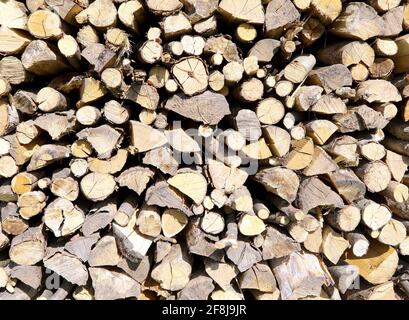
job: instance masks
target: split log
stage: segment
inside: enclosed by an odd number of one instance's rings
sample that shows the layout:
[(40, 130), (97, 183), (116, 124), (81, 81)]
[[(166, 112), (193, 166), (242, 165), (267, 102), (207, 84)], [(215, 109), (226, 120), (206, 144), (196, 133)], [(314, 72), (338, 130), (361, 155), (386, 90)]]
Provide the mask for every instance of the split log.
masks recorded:
[(8, 234), (13, 235), (20, 235), (28, 229), (29, 225), (27, 221), (21, 219), (18, 209), (17, 205), (11, 202), (4, 206), (1, 210), (1, 221), (2, 231)]
[(83, 211), (68, 200), (61, 198), (57, 198), (46, 207), (44, 211), (44, 222), (47, 227), (51, 229), (56, 237), (64, 236), (73, 233), (77, 230), (82, 226), (84, 222), (85, 216)]
[(277, 167), (275, 168), (264, 169), (258, 172), (255, 176), (255, 180), (261, 183), (266, 189), (266, 190), (275, 194), (290, 203), (294, 201), (296, 197), (299, 186), (299, 179), (295, 173), (291, 170), (284, 168)]
[(293, 170), (299, 170), (305, 168), (311, 163), (314, 151), (314, 145), (313, 141), (309, 138), (298, 140), (292, 140), (291, 144), (291, 148), (289, 153), (285, 159), (285, 164), (286, 168)]
[(331, 27), (330, 31), (336, 35), (347, 38), (363, 40), (363, 41), (376, 36), (382, 35), (383, 31), (384, 23), (381, 18), (373, 8), (365, 3), (356, 2), (348, 4), (340, 15), (334, 22)]
[(101, 173), (95, 172), (87, 175), (82, 179), (80, 184), (81, 190), (85, 197), (90, 200), (95, 201), (100, 201), (105, 199), (112, 194), (116, 186), (114, 178), (110, 175), (106, 173)]
[(361, 257), (354, 256), (352, 252), (347, 252), (345, 261), (350, 265), (353, 265), (359, 268), (359, 275), (372, 284), (376, 284), (383, 283), (389, 280), (395, 272), (398, 265), (398, 255), (395, 249), (389, 246), (380, 243), (374, 240), (369, 247), (368, 253)]
[(272, 38), (278, 38), (282, 33), (284, 28), (290, 24), (296, 21), (300, 18), (300, 14), (296, 8), (291, 1), (285, 0), (279, 0), (281, 1), (269, 2), (266, 8), (265, 21), (265, 31), (266, 35)]
[(344, 207), (343, 201), (341, 197), (316, 177), (308, 178), (301, 182), (297, 195), (296, 202), (296, 206), (298, 207), (306, 213), (312, 209), (321, 206), (332, 206), (338, 208)]
[(349, 242), (343, 238), (343, 237), (328, 226), (326, 226), (323, 230), (322, 249), (323, 253), (327, 259), (331, 261), (332, 263), (337, 264), (344, 252), (349, 246)]
[[(281, 258), (277, 261), (272, 262), (271, 265), (280, 290), (281, 297), (283, 300), (296, 299), (308, 296), (319, 296), (321, 291), (321, 286), (325, 283), (326, 279), (325, 273), (320, 266), (318, 259), (312, 254), (294, 252), (288, 256)], [(296, 279), (292, 276), (296, 274)]]
[[(68, 67), (62, 56), (58, 53), (58, 49), (48, 44), (42, 40), (34, 40), (26, 47), (23, 53), (21, 58), (21, 62), (25, 69), (38, 75), (55, 75), (63, 71), (67, 70)], [(43, 68), (46, 64), (48, 68)]]
[(139, 196), (146, 189), (149, 182), (153, 177), (155, 173), (151, 169), (143, 167), (132, 167), (122, 172), (116, 179), (120, 187), (126, 187), (129, 189), (135, 191)]
[(10, 259), (17, 264), (22, 265), (33, 265), (37, 263), (43, 259), (45, 255), (46, 240), (44, 234), (44, 228), (42, 224), (38, 226), (28, 228), (27, 230), (13, 238), (10, 245)]
[[(217, 93), (213, 93), (209, 91), (205, 91), (204, 93), (191, 97), (178, 94), (175, 95), (167, 101), (164, 107), (185, 117), (198, 122), (202, 122), (205, 124), (213, 125), (218, 123), (224, 116), (230, 114), (229, 107), (225, 98), (223, 95)], [(205, 114), (201, 113), (201, 109), (209, 110)]]

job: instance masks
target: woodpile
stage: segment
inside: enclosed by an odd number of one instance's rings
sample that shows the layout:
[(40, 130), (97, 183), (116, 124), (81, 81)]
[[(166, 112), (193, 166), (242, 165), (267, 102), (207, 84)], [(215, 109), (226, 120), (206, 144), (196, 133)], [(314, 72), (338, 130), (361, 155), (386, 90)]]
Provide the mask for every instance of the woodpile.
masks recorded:
[(358, 2), (333, 0), (1, 0), (0, 11), (0, 299), (80, 300), (103, 299), (255, 299), (259, 300), (316, 299), (409, 299), (409, 41), (409, 1), (400, 0), (371, 0)]

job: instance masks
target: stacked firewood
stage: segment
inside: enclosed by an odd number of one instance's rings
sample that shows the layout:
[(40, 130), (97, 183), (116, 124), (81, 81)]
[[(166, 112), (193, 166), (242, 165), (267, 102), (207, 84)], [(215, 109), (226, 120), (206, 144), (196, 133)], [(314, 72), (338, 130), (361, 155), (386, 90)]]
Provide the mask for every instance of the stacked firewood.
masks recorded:
[(263, 299), (404, 299), (409, 296), (409, 173), (409, 5), (406, 0), (370, 0), (357, 2), (329, 0), (1, 0), (0, 11), (0, 299)]

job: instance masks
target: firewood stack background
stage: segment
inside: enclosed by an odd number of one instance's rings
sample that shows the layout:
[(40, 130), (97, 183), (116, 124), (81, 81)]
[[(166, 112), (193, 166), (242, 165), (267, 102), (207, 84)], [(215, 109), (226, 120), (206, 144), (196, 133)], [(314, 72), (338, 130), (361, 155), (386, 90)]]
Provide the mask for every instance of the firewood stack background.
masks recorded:
[(263, 299), (406, 299), (409, 293), (409, 192), (409, 99), (409, 4), (402, 0), (371, 0), (358, 2), (334, 0), (1, 0), (0, 5), (0, 232), (0, 299)]

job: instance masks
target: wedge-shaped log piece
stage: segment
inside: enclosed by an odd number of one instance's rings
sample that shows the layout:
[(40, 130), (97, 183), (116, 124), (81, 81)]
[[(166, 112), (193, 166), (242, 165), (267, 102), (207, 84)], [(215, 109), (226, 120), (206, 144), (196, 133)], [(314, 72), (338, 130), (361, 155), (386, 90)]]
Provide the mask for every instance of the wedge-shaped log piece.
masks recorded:
[(321, 147), (315, 146), (312, 160), (308, 166), (303, 170), (303, 174), (307, 176), (311, 176), (329, 173), (334, 171), (338, 169), (338, 165), (336, 163)]
[(110, 158), (113, 151), (117, 146), (121, 137), (121, 133), (114, 129), (110, 126), (106, 124), (95, 128), (88, 128), (84, 129), (77, 133), (77, 137), (81, 139), (86, 139), (97, 153), (99, 159), (105, 159)]
[(117, 207), (116, 203), (111, 199), (109, 199), (104, 201), (94, 204), (91, 208), (87, 214), (83, 225), (81, 229), (82, 233), (87, 237), (104, 228), (111, 223), (115, 216), (117, 212)]
[(229, 247), (226, 252), (228, 258), (236, 265), (240, 272), (243, 272), (249, 269), (258, 262), (262, 259), (260, 252), (253, 248), (249, 243), (242, 241), (238, 241), (236, 248), (232, 247)]
[(166, 209), (163, 213), (161, 217), (161, 225), (163, 234), (167, 237), (173, 237), (179, 233), (184, 229), (188, 222), (188, 220), (186, 216), (182, 211), (175, 209)]
[(298, 190), (300, 183), (298, 176), (291, 170), (289, 169), (278, 167), (263, 169), (258, 172), (255, 176), (255, 180), (262, 184), (266, 189), (266, 190), (275, 194), (282, 198), (290, 203), (294, 201), (297, 195)]
[(34, 151), (29, 164), (27, 167), (27, 171), (34, 171), (45, 167), (51, 164), (56, 161), (69, 157), (70, 153), (69, 148), (61, 145), (45, 144), (47, 145), (43, 145)]
[(125, 99), (132, 101), (144, 108), (150, 110), (154, 110), (158, 107), (159, 101), (159, 95), (155, 87), (148, 84), (143, 84), (133, 83), (125, 93)]
[(178, 294), (178, 300), (207, 300), (210, 294), (214, 291), (215, 287), (211, 278), (202, 274), (198, 274), (191, 277), (189, 282)]
[(203, 201), (206, 194), (207, 188), (207, 182), (205, 178), (202, 174), (198, 172), (191, 171), (189, 172), (182, 172), (178, 173), (174, 176), (167, 180), (170, 185), (189, 197), (197, 204), (201, 204)]
[(307, 80), (309, 83), (319, 85), (324, 88), (325, 92), (329, 93), (345, 86), (352, 86), (352, 78), (351, 73), (345, 65), (341, 64), (335, 64), (327, 67), (322, 67), (311, 71)]
[(91, 249), (98, 240), (99, 236), (98, 234), (93, 234), (93, 235), (85, 237), (85, 236), (76, 235), (74, 236), (65, 244), (64, 249), (73, 255), (74, 255), (84, 262), (88, 261), (91, 250)]
[(35, 125), (42, 129), (42, 130), (47, 131), (53, 140), (60, 140), (64, 136), (70, 133), (74, 130), (76, 123), (74, 112), (73, 109), (69, 111), (42, 115), (35, 119)]
[(42, 40), (33, 40), (26, 48), (21, 57), (21, 61), (25, 69), (37, 75), (44, 76), (56, 75), (57, 74), (68, 69), (68, 66), (61, 55), (58, 53), (58, 49)]
[(274, 292), (277, 290), (276, 281), (273, 273), (269, 265), (265, 262), (261, 262), (256, 264), (250, 269), (241, 274), (239, 280), (241, 290), (242, 289), (250, 289), (257, 290), (263, 292)]
[(326, 65), (338, 64), (342, 64), (347, 67), (356, 64), (363, 63), (369, 68), (374, 62), (375, 57), (375, 53), (371, 46), (365, 42), (357, 41), (353, 41), (351, 42), (342, 42), (331, 45), (318, 51), (318, 55), (317, 56), (320, 61)]
[(181, 194), (177, 191), (168, 185), (167, 181), (159, 181), (149, 188), (146, 192), (145, 200), (148, 205), (157, 205), (161, 207), (165, 207), (172, 208), (180, 210), (188, 216), (194, 215), (193, 213), (188, 207), (185, 202), (185, 200)]
[(103, 268), (97, 267), (90, 267), (89, 271), (95, 293), (95, 300), (106, 300), (123, 299), (131, 297), (137, 298), (140, 294), (140, 286), (138, 282), (134, 280), (130, 277), (120, 272)]
[(330, 31), (336, 35), (339, 36), (352, 39), (366, 40), (370, 38), (382, 35), (384, 28), (384, 22), (374, 9), (366, 3), (360, 2), (352, 2), (347, 5), (339, 17), (334, 22), (331, 26)]
[(278, 0), (276, 1), (270, 1), (266, 7), (265, 24), (265, 32), (267, 36), (274, 38), (278, 38), (286, 27), (290, 24), (296, 21), (300, 18), (300, 14), (296, 8), (290, 0)]
[(178, 291), (184, 288), (188, 284), (192, 270), (191, 260), (191, 256), (178, 244), (173, 245), (170, 251), (166, 257), (152, 270), (151, 277), (160, 284), (161, 288), (172, 291)]
[(177, 113), (184, 117), (191, 119), (198, 122), (202, 122), (205, 124), (214, 125), (219, 123), (223, 118), (225, 116), (230, 114), (230, 109), (226, 99), (223, 95), (209, 91), (207, 91), (201, 94), (191, 97), (181, 94), (177, 94), (168, 99), (165, 105), (165, 109), (167, 109)]
[(61, 198), (57, 198), (46, 207), (44, 211), (44, 221), (47, 227), (52, 230), (55, 236), (58, 237), (65, 236), (73, 233), (77, 230), (83, 225), (85, 218), (84, 212), (68, 200)]
[(322, 250), (326, 258), (332, 262), (332, 263), (337, 264), (339, 260), (344, 252), (349, 246), (349, 242), (346, 240), (338, 233), (328, 226), (325, 226), (323, 230)]
[(356, 266), (350, 265), (343, 265), (339, 266), (335, 266), (328, 268), (331, 275), (332, 276), (339, 291), (343, 294), (352, 286), (359, 275), (359, 270)]
[(402, 100), (400, 93), (394, 85), (388, 81), (384, 80), (378, 80), (368, 80), (360, 83), (357, 89), (357, 97), (369, 103), (381, 103), (398, 102)]
[(347, 107), (345, 103), (339, 98), (331, 95), (323, 95), (311, 108), (311, 110), (320, 114), (331, 114), (346, 113), (347, 111)]
[(262, 129), (263, 135), (265, 140), (273, 155), (279, 157), (283, 157), (289, 152), (291, 143), (291, 137), (289, 133), (285, 130), (277, 126), (267, 126)]
[(88, 278), (88, 272), (86, 266), (76, 257), (70, 254), (63, 251), (64, 252), (56, 252), (55, 254), (44, 259), (44, 267), (48, 268), (65, 279), (71, 283), (79, 285), (86, 285)]
[(94, 72), (101, 73), (105, 69), (110, 67), (114, 65), (117, 58), (116, 54), (112, 50), (108, 48), (105, 45), (98, 43), (88, 45), (81, 53), (81, 56), (92, 65)]
[(116, 183), (113, 177), (109, 174), (105, 174), (94, 172), (90, 173), (83, 177), (80, 184), (81, 190), (85, 197), (90, 200), (95, 202), (104, 200), (110, 196), (114, 192), (116, 188)]
[(176, 174), (179, 164), (174, 157), (171, 149), (165, 146), (163, 146), (146, 152), (145, 156), (143, 159), (143, 164), (151, 165), (157, 168), (164, 173), (172, 175)]
[(333, 122), (338, 126), (338, 130), (343, 133), (358, 131), (362, 131), (370, 129), (383, 129), (388, 123), (381, 113), (365, 105), (361, 105), (356, 107), (350, 108), (346, 113), (342, 114), (337, 114), (333, 116)]
[(132, 167), (122, 172), (116, 179), (120, 187), (126, 187), (134, 191), (139, 195), (145, 190), (148, 184), (153, 177), (154, 173), (151, 169), (137, 166), (138, 167)]
[(234, 265), (228, 263), (218, 262), (211, 259), (204, 259), (205, 269), (206, 273), (224, 290), (229, 288), (231, 284), (231, 281), (237, 277), (239, 273), (237, 269)]
[(291, 145), (292, 149), (285, 159), (285, 167), (292, 170), (298, 170), (306, 168), (311, 162), (313, 157), (314, 149), (314, 144), (311, 138), (307, 138), (299, 140), (292, 140)]
[(121, 258), (117, 247), (115, 237), (107, 235), (103, 237), (97, 242), (95, 246), (90, 253), (88, 260), (88, 264), (92, 267), (103, 266), (116, 266), (119, 262)]
[(160, 131), (138, 121), (130, 120), (130, 126), (131, 150), (139, 153), (148, 151), (162, 146), (167, 143), (167, 139), (164, 133)]
[(305, 297), (310, 296), (316, 297), (319, 296), (323, 285), (326, 281), (327, 277), (322, 268), (318, 259), (314, 255), (301, 252), (293, 252), (289, 256), (278, 259), (272, 260), (271, 265), (281, 293), (281, 299), (285, 300), (305, 298)]
[(222, 0), (219, 5), (218, 11), (229, 20), (234, 21), (241, 21), (248, 22), (252, 24), (264, 24), (264, 11), (263, 6), (261, 0), (252, 0), (241, 3), (238, 3), (233, 0)]
[(248, 177), (248, 175), (246, 171), (239, 168), (231, 168), (218, 161), (213, 160), (209, 158), (208, 165), (208, 171), (213, 184), (216, 189), (223, 189), (226, 193), (230, 194), (235, 190), (239, 188), (244, 184)]
[(269, 260), (275, 258), (281, 258), (289, 255), (294, 252), (301, 251), (301, 245), (295, 241), (277, 228), (269, 225), (266, 229), (266, 233), (264, 239), (263, 245), (262, 246), (262, 250), (263, 260)]
[(371, 243), (367, 254), (361, 257), (356, 257), (353, 253), (349, 251), (346, 253), (345, 260), (349, 265), (353, 265), (359, 268), (359, 274), (367, 281), (372, 284), (381, 284), (391, 279), (398, 266), (399, 257), (395, 249), (387, 245), (382, 244), (374, 239)]
[(275, 54), (279, 51), (280, 47), (280, 43), (278, 40), (272, 39), (262, 39), (258, 41), (254, 44), (254, 45), (249, 51), (248, 56), (255, 56), (257, 59), (259, 63), (269, 63), (273, 58)]
[(195, 136), (193, 137), (190, 135), (186, 133), (186, 131), (181, 128), (176, 129), (164, 131), (170, 146), (174, 149), (180, 152), (187, 153), (193, 152), (197, 152), (201, 151), (199, 144), (194, 138), (196, 138)]
[(45, 255), (46, 242), (44, 230), (44, 226), (42, 224), (35, 227), (31, 227), (21, 234), (13, 238), (11, 242), (9, 254), (10, 260), (20, 265), (33, 265), (37, 263), (43, 259)]
[(342, 198), (316, 177), (311, 177), (313, 178), (308, 178), (301, 182), (298, 192), (296, 200), (296, 206), (302, 210), (307, 213), (312, 209), (322, 206), (332, 206), (338, 208), (343, 207), (344, 205)]
[(128, 157), (128, 151), (124, 149), (119, 149), (117, 154), (106, 160), (102, 160), (97, 158), (88, 157), (88, 162), (89, 170), (92, 172), (114, 174), (121, 171), (125, 165)]

